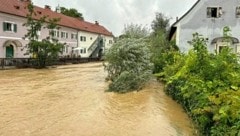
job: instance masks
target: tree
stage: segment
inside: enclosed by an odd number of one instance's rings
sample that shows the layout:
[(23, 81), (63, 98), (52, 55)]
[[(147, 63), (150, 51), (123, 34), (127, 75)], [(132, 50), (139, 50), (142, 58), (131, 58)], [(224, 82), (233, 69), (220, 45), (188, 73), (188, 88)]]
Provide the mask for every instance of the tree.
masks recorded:
[(161, 13), (157, 13), (156, 16), (155, 20), (152, 21), (152, 27), (153, 31), (150, 37), (150, 41), (152, 54), (151, 59), (152, 63), (154, 63), (154, 73), (158, 73), (162, 71), (163, 69), (167, 64), (172, 62), (174, 53), (178, 50), (178, 48), (175, 44), (174, 42), (169, 42), (167, 36), (168, 38), (169, 24), (170, 18), (166, 17), (165, 15)]
[(124, 27), (123, 34), (119, 37), (120, 39), (123, 38), (139, 38), (148, 37), (149, 35), (149, 31), (146, 27), (142, 27), (142, 25), (134, 24), (128, 24), (130, 25), (125, 25)]
[(165, 35), (164, 32), (160, 31), (159, 31), (153, 35), (151, 35), (150, 40), (150, 49), (152, 53), (151, 60), (151, 61), (154, 65), (154, 69), (153, 71), (154, 73), (158, 73), (162, 71), (163, 69), (167, 64), (167, 63), (171, 62), (170, 60), (172, 57), (171, 53), (173, 53), (174, 52), (171, 52), (175, 50), (168, 40), (167, 40)]
[(168, 34), (170, 23), (169, 25), (170, 18), (169, 18), (162, 13), (156, 13), (156, 16), (154, 21), (153, 19), (151, 26), (153, 30), (153, 33), (157, 34), (160, 30), (161, 31), (165, 34)]
[(84, 20), (84, 18), (81, 12), (80, 14), (76, 9), (72, 8), (68, 9), (64, 7), (60, 7), (60, 13), (64, 14), (64, 15), (72, 17), (82, 19), (80, 20)]
[[(25, 38), (29, 39), (28, 48), (28, 53), (36, 57), (36, 61), (34, 61), (34, 63), (38, 68), (42, 68), (46, 67), (46, 65), (52, 63), (50, 62), (58, 57), (58, 53), (60, 53), (62, 48), (63, 48), (64, 44), (59, 43), (57, 39), (54, 38), (54, 29), (59, 29), (57, 25), (57, 22), (60, 20), (55, 18), (51, 19), (48, 19), (48, 21), (46, 21), (47, 17), (45, 16), (44, 16), (37, 20), (33, 17), (37, 15), (36, 14), (34, 11), (34, 7), (32, 3), (31, 2), (28, 6), (28, 10), (29, 12), (27, 15), (27, 22), (24, 24), (22, 25), (28, 27), (27, 32), (27, 33), (24, 38)], [(48, 29), (50, 33), (49, 36), (44, 39), (43, 38), (41, 42), (39, 39), (38, 32), (40, 32), (44, 25), (45, 23), (46, 25), (47, 30)]]
[(147, 31), (143, 28), (136, 25), (130, 25), (130, 27), (125, 27), (125, 33), (123, 35), (127, 36), (119, 39), (108, 51), (105, 56), (105, 59), (107, 63), (104, 64), (105, 68), (105, 69), (108, 73), (108, 75), (107, 79), (111, 81), (110, 85), (109, 86), (109, 91), (114, 91), (122, 93), (129, 91), (141, 89), (151, 76), (152, 72), (152, 64), (150, 61), (150, 51), (148, 47), (147, 37), (146, 39), (145, 35), (141, 35)]

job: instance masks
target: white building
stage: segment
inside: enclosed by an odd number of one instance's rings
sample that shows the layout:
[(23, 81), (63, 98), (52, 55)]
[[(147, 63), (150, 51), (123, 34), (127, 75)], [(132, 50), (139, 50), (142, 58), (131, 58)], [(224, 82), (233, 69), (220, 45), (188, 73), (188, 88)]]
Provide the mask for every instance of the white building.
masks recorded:
[(231, 30), (231, 40), (230, 45), (235, 53), (239, 53), (240, 49), (239, 50), (240, 29), (240, 0), (198, 0), (185, 14), (172, 25), (170, 33), (170, 39), (176, 41), (176, 44), (183, 53), (187, 51), (192, 47), (188, 43), (188, 41), (191, 41), (193, 37), (192, 34), (197, 32), (202, 35), (206, 38), (208, 38), (208, 50), (211, 52), (220, 51), (222, 47), (227, 46), (223, 39), (223, 27), (228, 26)]
[[(35, 6), (34, 9), (36, 13), (36, 18), (40, 18), (42, 16), (47, 16), (50, 18), (60, 18), (58, 24), (60, 27), (60, 29), (55, 31), (55, 35), (58, 40), (63, 43), (66, 43), (63, 49), (62, 56), (70, 57), (74, 56), (89, 57), (96, 57), (98, 56), (113, 44), (113, 34), (104, 27), (97, 22), (93, 23), (88, 22), (75, 18), (66, 16), (60, 13), (55, 12), (51, 10), (50, 6), (45, 6), (45, 8), (42, 8)], [(26, 15), (28, 14), (27, 5), (29, 4), (29, 0), (0, 0), (0, 24), (2, 24), (2, 27), (0, 27), (0, 58), (27, 58), (32, 56), (30, 54), (26, 55), (27, 48), (26, 47), (28, 40), (23, 38), (27, 32), (27, 28), (23, 24), (27, 22)], [(43, 28), (39, 34), (40, 39), (44, 39), (49, 35), (49, 31)]]

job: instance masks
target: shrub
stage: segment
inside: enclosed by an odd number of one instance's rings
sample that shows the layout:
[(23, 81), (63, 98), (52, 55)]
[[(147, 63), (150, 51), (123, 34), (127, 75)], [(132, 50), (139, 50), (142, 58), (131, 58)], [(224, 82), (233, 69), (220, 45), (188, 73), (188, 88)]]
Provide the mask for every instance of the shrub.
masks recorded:
[(170, 95), (176, 100), (183, 105), (186, 110), (196, 123), (201, 131), (203, 135), (222, 136), (233, 136), (240, 135), (240, 73), (240, 66), (236, 55), (232, 53), (229, 47), (224, 48), (221, 52), (216, 54), (212, 54), (207, 51), (205, 38), (198, 34), (194, 34), (193, 39), (190, 43), (194, 48), (188, 52), (188, 54), (184, 55), (174, 54), (174, 58), (178, 61), (173, 61), (173, 63), (165, 66), (163, 72), (156, 75), (163, 77), (163, 80), (166, 81), (166, 92)]
[(150, 61), (150, 53), (149, 49), (147, 45), (146, 39), (142, 38), (137, 39), (135, 38), (123, 38), (115, 43), (108, 51), (105, 56), (105, 59), (107, 63), (103, 64), (105, 65), (105, 69), (108, 73), (108, 75), (107, 79), (111, 81), (112, 81), (109, 86), (109, 91), (123, 92), (130, 91), (138, 89), (142, 89), (141, 88), (144, 84), (151, 77), (152, 71), (152, 64)]

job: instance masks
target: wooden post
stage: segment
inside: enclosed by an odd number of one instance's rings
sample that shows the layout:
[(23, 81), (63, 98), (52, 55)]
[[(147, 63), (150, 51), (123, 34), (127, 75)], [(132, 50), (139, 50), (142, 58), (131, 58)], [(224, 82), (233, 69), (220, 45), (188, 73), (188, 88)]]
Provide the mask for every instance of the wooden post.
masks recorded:
[(4, 59), (5, 58), (1, 59), (1, 66), (3, 70), (4, 68)]

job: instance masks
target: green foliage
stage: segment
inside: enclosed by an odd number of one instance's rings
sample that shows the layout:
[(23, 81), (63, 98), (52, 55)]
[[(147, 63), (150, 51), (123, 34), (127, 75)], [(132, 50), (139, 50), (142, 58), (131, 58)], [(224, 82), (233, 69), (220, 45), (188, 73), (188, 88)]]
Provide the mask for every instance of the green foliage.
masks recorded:
[(207, 51), (206, 43), (206, 39), (197, 33), (193, 35), (193, 39), (190, 43), (194, 48), (188, 52), (188, 54), (183, 54), (177, 53), (173, 54), (173, 60), (164, 67), (162, 72), (155, 75), (162, 77), (166, 84), (166, 93), (170, 95), (177, 101), (183, 105), (186, 110), (196, 123), (200, 129), (203, 135), (222, 136), (235, 136), (240, 134), (240, 66), (236, 55), (232, 53), (229, 47), (224, 48), (221, 52), (216, 54), (212, 54)]
[(120, 39), (127, 38), (142, 38), (146, 37), (145, 38), (149, 36), (149, 31), (146, 27), (142, 27), (142, 25), (134, 24), (128, 24), (130, 25), (126, 25), (124, 28), (123, 33), (121, 36), (119, 36)]
[[(26, 36), (24, 37), (29, 39), (28, 48), (28, 53), (33, 55), (36, 59), (37, 60), (32, 63), (39, 68), (43, 68), (47, 65), (49, 64), (58, 57), (58, 53), (60, 53), (62, 48), (65, 45), (60, 43), (59, 43), (57, 39), (54, 38), (54, 31), (52, 30), (59, 29), (57, 23), (59, 20), (60, 19), (52, 18), (54, 19), (49, 19), (46, 21), (47, 17), (45, 16), (41, 17), (39, 20), (35, 20), (34, 18), (36, 15), (35, 10), (34, 12), (34, 7), (32, 3), (31, 2), (28, 6), (28, 10), (29, 12), (27, 16), (27, 22), (24, 24), (23, 25), (27, 27), (28, 27)], [(47, 25), (46, 27), (50, 32), (49, 36), (44, 39), (43, 38), (41, 42), (39, 39), (38, 32), (41, 31), (41, 30), (46, 22)]]
[(162, 13), (156, 13), (156, 16), (154, 21), (153, 19), (151, 26), (153, 30), (153, 34), (157, 34), (160, 30), (161, 31), (165, 34), (168, 34), (170, 23), (169, 25), (170, 19), (171, 18), (169, 18)]
[(82, 20), (84, 20), (84, 18), (81, 12), (80, 14), (76, 9), (72, 8), (68, 9), (64, 7), (60, 7), (60, 12), (65, 15), (68, 16), (81, 19)]
[[(137, 39), (135, 35), (130, 34), (128, 38), (122, 38), (115, 43), (108, 51), (105, 56), (105, 59), (107, 63), (104, 64), (105, 68), (105, 69), (108, 73), (108, 75), (107, 79), (111, 81), (110, 85), (109, 86), (109, 91), (114, 91), (122, 93), (124, 92), (141, 89), (151, 76), (152, 72), (152, 64), (150, 61), (150, 55), (151, 57), (150, 51), (148, 47), (147, 41), (145, 37), (138, 38)], [(138, 31), (133, 33), (134, 34), (138, 35)]]
[(160, 13), (156, 13), (155, 21), (154, 19), (152, 22), (152, 29), (153, 31), (150, 37), (150, 47), (152, 54), (151, 58), (151, 62), (154, 64), (154, 68), (153, 72), (156, 73), (158, 73), (162, 71), (165, 66), (170, 64), (173, 63), (174, 59), (174, 54), (178, 53), (177, 50), (178, 50), (177, 46), (175, 46), (173, 42), (169, 42), (167, 38), (168, 37), (169, 25), (170, 18), (166, 17), (164, 14)]
[(157, 32), (156, 32), (150, 36), (150, 49), (152, 53), (151, 60), (154, 65), (154, 69), (153, 71), (154, 73), (158, 73), (161, 72), (166, 65), (173, 63), (174, 59), (174, 54), (178, 53), (177, 48), (174, 44), (171, 43), (167, 40), (166, 35), (163, 31), (159, 31)]

